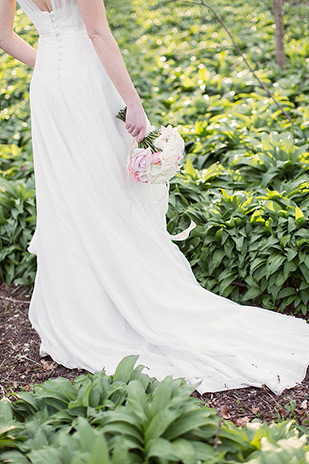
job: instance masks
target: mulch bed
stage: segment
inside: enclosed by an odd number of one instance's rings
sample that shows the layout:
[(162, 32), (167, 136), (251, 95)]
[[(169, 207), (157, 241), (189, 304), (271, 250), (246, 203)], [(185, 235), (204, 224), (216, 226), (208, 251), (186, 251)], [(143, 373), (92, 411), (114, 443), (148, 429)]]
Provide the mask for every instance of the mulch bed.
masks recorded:
[[(13, 402), (16, 398), (10, 393), (25, 390), (32, 390), (33, 384), (41, 383), (50, 378), (56, 378), (60, 376), (73, 380), (76, 376), (88, 373), (84, 369), (69, 369), (57, 363), (49, 356), (41, 358), (39, 352), (40, 338), (36, 331), (32, 328), (28, 319), (28, 310), (31, 293), (30, 287), (18, 285), (7, 286), (3, 283), (0, 287), (0, 332), (2, 336), (0, 343), (0, 397), (6, 396)], [(222, 417), (232, 421), (237, 425), (243, 425), (255, 418), (269, 422), (273, 420), (280, 421), (287, 419), (296, 419), (299, 424), (309, 427), (309, 368), (306, 377), (300, 385), (290, 389), (286, 389), (281, 395), (275, 395), (266, 386), (262, 388), (250, 387), (212, 393), (205, 393), (201, 395), (195, 391), (193, 395), (201, 398), (206, 405), (215, 408)]]

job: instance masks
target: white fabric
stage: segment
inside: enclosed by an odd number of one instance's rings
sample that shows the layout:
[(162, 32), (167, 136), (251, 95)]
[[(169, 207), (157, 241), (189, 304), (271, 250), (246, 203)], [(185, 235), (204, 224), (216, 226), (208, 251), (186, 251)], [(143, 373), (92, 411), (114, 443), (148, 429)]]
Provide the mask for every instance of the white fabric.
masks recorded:
[(53, 12), (42, 12), (29, 0), (19, 0), (20, 5), (32, 20), (39, 32), (38, 52), (30, 86), (33, 149), (37, 202), (37, 227), (28, 249), (37, 256), (38, 267), (29, 312), (29, 319), (41, 338), (40, 355), (48, 354), (57, 362), (69, 368), (84, 368), (91, 372), (105, 368), (110, 375), (122, 357), (131, 354), (140, 354), (138, 362), (148, 367), (145, 371), (161, 380), (167, 375), (184, 378), (190, 383), (201, 381), (197, 391), (208, 392), (266, 384), (276, 395), (303, 380), (309, 361), (309, 325), (304, 320), (257, 307), (241, 305), (206, 290), (197, 282), (187, 260), (167, 232), (165, 215), (168, 207), (168, 191), (165, 185), (143, 184), (128, 180), (126, 161), (128, 147), (133, 140), (126, 130), (123, 122), (115, 118), (115, 114), (124, 106), (124, 102), (100, 62), (89, 38), (74, 0), (52, 0)]

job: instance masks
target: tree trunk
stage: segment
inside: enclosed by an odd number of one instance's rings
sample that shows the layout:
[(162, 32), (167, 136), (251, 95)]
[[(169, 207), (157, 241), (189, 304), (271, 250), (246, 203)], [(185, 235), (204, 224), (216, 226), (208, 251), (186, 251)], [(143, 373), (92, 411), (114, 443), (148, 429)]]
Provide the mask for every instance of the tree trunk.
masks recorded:
[(273, 0), (273, 6), (275, 25), (275, 31), (276, 53), (276, 61), (282, 70), (285, 68), (286, 60), (284, 49), (284, 28), (283, 17), (282, 0)]

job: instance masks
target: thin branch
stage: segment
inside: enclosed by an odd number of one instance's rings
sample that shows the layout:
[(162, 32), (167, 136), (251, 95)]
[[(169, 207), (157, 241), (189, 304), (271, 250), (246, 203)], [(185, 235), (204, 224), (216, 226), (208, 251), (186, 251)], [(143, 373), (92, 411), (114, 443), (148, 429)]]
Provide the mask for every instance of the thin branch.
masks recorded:
[(237, 44), (234, 39), (232, 35), (226, 26), (219, 14), (208, 4), (204, 0), (200, 0), (199, 2), (195, 1), (181, 0), (162, 0), (163, 2), (172, 3), (176, 1), (180, 3), (192, 4), (205, 6), (212, 11), (212, 12), (216, 17), (229, 36), (232, 42), (234, 47), (235, 47), (250, 71), (270, 98), (274, 101), (275, 105), (279, 108), (283, 115), (288, 119), (291, 124), (293, 124), (292, 120), (288, 113), (284, 110), (280, 103), (278, 102), (265, 85), (259, 78), (249, 63)]
[(22, 286), (23, 285), (17, 285), (15, 289), (11, 292), (11, 296), (12, 295), (18, 291)]
[(17, 359), (18, 360), (22, 359), (26, 359), (30, 361), (35, 364), (39, 365), (42, 369), (43, 365), (38, 362), (30, 358), (25, 355), (20, 354)]
[(186, 50), (176, 50), (172, 53), (179, 54), (186, 54), (193, 53), (205, 50), (214, 50), (219, 52), (227, 49), (225, 48), (227, 47), (215, 46), (211, 46), (213, 47), (208, 46), (203, 48), (198, 47)]
[(216, 433), (215, 440), (213, 446), (213, 447), (215, 450), (218, 446), (220, 431), (222, 422), (223, 406), (221, 405), (220, 411), (216, 411), (218, 412), (218, 421)]
[(21, 300), (8, 297), (2, 296), (0, 296), (0, 300), (5, 300), (13, 303), (17, 303), (30, 304), (30, 301), (28, 300)]

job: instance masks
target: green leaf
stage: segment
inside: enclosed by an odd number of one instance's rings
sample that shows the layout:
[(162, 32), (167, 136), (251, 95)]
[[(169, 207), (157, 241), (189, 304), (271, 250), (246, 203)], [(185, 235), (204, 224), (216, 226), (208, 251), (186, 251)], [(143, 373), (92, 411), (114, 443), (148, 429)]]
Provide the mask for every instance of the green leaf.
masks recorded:
[(243, 296), (244, 300), (250, 300), (255, 298), (259, 296), (262, 292), (262, 290), (258, 287), (252, 287), (248, 289)]
[(169, 427), (181, 414), (181, 411), (167, 409), (163, 410), (157, 413), (153, 418), (147, 428), (145, 432), (145, 441), (146, 445), (153, 439), (159, 438)]
[(0, 400), (0, 422), (1, 426), (6, 425), (8, 425), (13, 419), (13, 413), (11, 405), (11, 401), (7, 398), (6, 399), (5, 397)]
[(287, 254), (287, 259), (288, 261), (292, 261), (298, 253), (298, 250), (292, 249), (288, 249)]
[(212, 419), (209, 418), (209, 412), (203, 409), (198, 409), (185, 413), (175, 421), (173, 425), (169, 428), (165, 435), (167, 439), (172, 440), (179, 438), (184, 434), (197, 428), (208, 424), (212, 423)]
[(194, 167), (193, 166), (190, 155), (188, 154), (187, 154), (185, 166), (185, 170), (186, 174), (191, 175), (193, 178), (196, 174), (196, 171)]
[(128, 355), (123, 358), (119, 363), (115, 371), (115, 372), (113, 379), (115, 381), (129, 382), (134, 366), (136, 362), (139, 357), (139, 355)]
[(275, 273), (280, 267), (284, 262), (286, 259), (286, 257), (282, 255), (277, 255), (271, 254), (267, 260), (266, 271), (266, 277), (268, 278), (270, 275)]
[(179, 460), (185, 464), (196, 464), (197, 460), (197, 455), (194, 447), (192, 443), (188, 440), (182, 439), (181, 438), (173, 441), (172, 445), (176, 455), (178, 456)]
[(130, 445), (130, 444), (127, 439), (123, 437), (119, 437), (119, 438), (115, 443), (113, 454), (112, 464), (120, 464), (129, 463), (129, 453), (128, 449)]
[[(134, 441), (136, 447), (141, 447), (144, 443), (143, 436), (141, 426), (137, 426), (129, 422), (130, 417), (120, 420), (115, 420), (119, 417), (117, 415), (115, 418), (113, 414), (111, 418), (103, 427), (103, 432), (106, 433), (117, 436), (121, 435), (125, 436)], [(133, 414), (131, 414), (131, 418), (134, 418)]]
[(163, 459), (166, 461), (167, 460), (177, 461), (179, 459), (177, 454), (175, 452), (172, 443), (171, 444), (168, 440), (161, 438), (156, 438), (158, 439), (154, 439), (149, 442), (147, 447), (146, 448), (146, 456), (148, 459), (152, 457), (155, 457)]
[(295, 216), (296, 220), (303, 219), (304, 219), (304, 215), (300, 208), (297, 205), (295, 208)]
[(128, 396), (126, 405), (142, 420), (148, 421), (150, 418), (150, 409), (148, 401), (145, 392), (141, 383), (136, 380), (132, 380), (127, 387)]
[(166, 378), (162, 380), (155, 391), (154, 391), (150, 408), (150, 413), (152, 418), (160, 412), (164, 410), (164, 409), (168, 404), (171, 398), (172, 392), (172, 388), (173, 380), (171, 376), (167, 376)]
[(110, 464), (108, 449), (107, 441), (106, 440), (103, 433), (100, 433), (96, 438), (93, 444), (87, 464)]
[(281, 209), (280, 205), (277, 202), (268, 200), (264, 202), (264, 207), (270, 211), (273, 212), (279, 212)]
[(289, 277), (291, 273), (295, 271), (297, 268), (297, 264), (293, 261), (286, 261), (284, 265), (283, 272), (285, 280)]
[(279, 292), (277, 297), (280, 299), (281, 298), (285, 298), (292, 295), (296, 295), (296, 291), (295, 288), (289, 287), (285, 287), (287, 288), (284, 288)]

